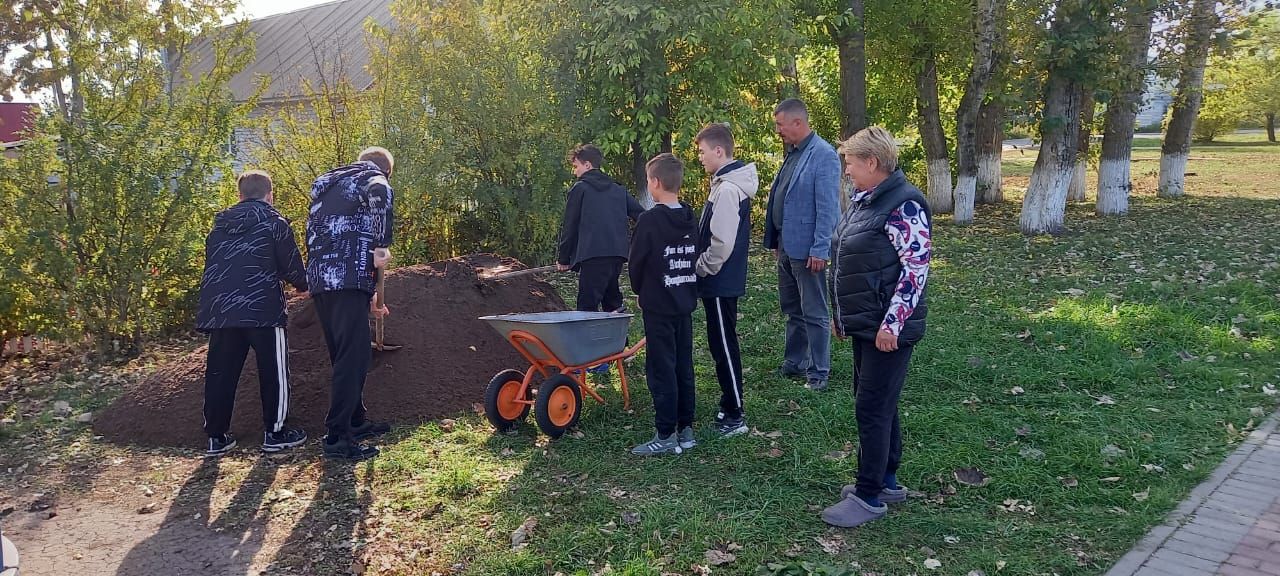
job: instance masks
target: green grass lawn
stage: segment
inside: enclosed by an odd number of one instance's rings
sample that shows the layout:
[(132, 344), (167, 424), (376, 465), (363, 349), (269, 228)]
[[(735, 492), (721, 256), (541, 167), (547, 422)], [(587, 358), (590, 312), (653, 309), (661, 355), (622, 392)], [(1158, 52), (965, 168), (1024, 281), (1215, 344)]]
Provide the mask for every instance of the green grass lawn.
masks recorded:
[[(1177, 203), (1154, 199), (1151, 152), (1136, 153), (1138, 189), (1132, 213), (1124, 219), (1098, 220), (1086, 204), (1071, 206), (1066, 237), (1027, 239), (1016, 232), (1018, 202), (980, 208), (977, 225), (960, 228), (943, 219), (936, 226), (929, 335), (916, 352), (901, 406), (906, 447), (899, 479), (920, 494), (879, 522), (855, 531), (827, 529), (816, 515), (854, 475), (856, 440), (848, 345), (835, 345), (831, 391), (813, 394), (772, 374), (780, 359), (784, 319), (777, 309), (774, 273), (766, 254), (755, 253), (741, 324), (750, 424), (760, 433), (720, 442), (707, 433), (719, 394), (703, 335), (695, 341), (702, 444), (678, 458), (638, 459), (625, 451), (652, 433), (649, 398), (641, 377), (633, 389), (634, 413), (624, 413), (617, 392), (606, 406), (588, 405), (578, 436), (549, 442), (528, 426), (512, 436), (494, 435), (480, 417), (469, 414), (447, 431), (433, 424), (408, 433), (365, 472), (383, 506), (398, 513), (398, 540), (429, 542), (432, 552), (403, 567), (406, 574), (454, 569), (469, 574), (701, 574), (709, 551), (731, 552), (734, 562), (709, 568), (713, 574), (748, 574), (769, 563), (805, 561), (875, 573), (1099, 574), (1188, 493), (1276, 403), (1265, 390), (1280, 382), (1280, 264), (1276, 257), (1280, 216), (1280, 147), (1226, 146), (1194, 151), (1189, 186), (1190, 197)], [(977, 467), (991, 478), (985, 488), (957, 484), (954, 469)], [(514, 551), (509, 534), (529, 517), (538, 521), (526, 545)], [(1019, 194), (1021, 158), (1009, 158), (1011, 201)], [(942, 563), (935, 571), (924, 567), (930, 557)]]
[[(274, 460), (253, 455), (229, 457), (191, 473), (194, 452), (131, 451), (95, 442), (87, 427), (47, 417), (53, 399), (68, 400), (77, 412), (103, 406), (119, 388), (86, 368), (72, 374), (9, 381), (43, 416), (0, 427), (0, 467), (16, 474), (13, 490), (110, 491), (114, 476), (92, 479), (105, 469), (133, 467), (138, 482), (151, 482), (195, 509), (174, 508), (175, 519), (225, 506), (248, 535), (268, 522), (284, 547), (271, 560), (271, 574), (346, 574), (357, 563), (370, 574), (596, 575), (804, 573), (800, 561), (863, 574), (1099, 574), (1180, 501), (1276, 404), (1274, 388), (1280, 386), (1280, 190), (1280, 146), (1231, 141), (1193, 149), (1187, 198), (1172, 202), (1153, 198), (1159, 150), (1136, 150), (1134, 208), (1125, 219), (1099, 220), (1088, 203), (1069, 206), (1065, 236), (1029, 239), (1016, 232), (1018, 210), (1035, 152), (1006, 154), (1007, 203), (979, 207), (976, 225), (957, 228), (944, 216), (935, 225), (929, 333), (915, 355), (901, 405), (906, 447), (899, 479), (918, 494), (883, 520), (854, 531), (828, 529), (817, 515), (854, 476), (856, 444), (849, 346), (835, 345), (831, 390), (816, 394), (772, 374), (781, 360), (784, 319), (778, 310), (773, 265), (761, 250), (753, 255), (748, 295), (741, 303), (746, 402), (754, 434), (719, 442), (708, 433), (718, 396), (700, 310), (694, 314), (701, 445), (682, 456), (639, 460), (626, 451), (652, 434), (652, 415), (641, 362), (630, 365), (634, 411), (626, 413), (617, 390), (606, 393), (607, 406), (589, 401), (578, 432), (550, 442), (529, 423), (513, 435), (497, 435), (476, 413), (392, 433), (381, 457), (355, 469), (322, 461), (313, 449)], [(133, 363), (133, 379), (183, 350), (158, 351)], [(952, 474), (961, 468), (979, 468), (991, 481), (983, 487), (961, 485)], [(537, 521), (525, 543), (513, 549), (512, 532), (523, 523)], [(17, 402), (0, 407), (0, 417), (18, 416)]]

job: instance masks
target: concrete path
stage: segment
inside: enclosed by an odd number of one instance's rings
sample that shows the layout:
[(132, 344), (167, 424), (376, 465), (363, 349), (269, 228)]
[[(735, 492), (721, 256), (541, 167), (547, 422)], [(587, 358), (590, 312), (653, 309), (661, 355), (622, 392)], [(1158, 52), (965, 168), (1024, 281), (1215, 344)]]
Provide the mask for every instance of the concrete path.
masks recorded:
[(1280, 416), (1272, 416), (1256, 431), (1160, 525), (1152, 529), (1136, 547), (1118, 561), (1105, 576), (1181, 576), (1204, 575), (1240, 576), (1280, 576), (1280, 433), (1276, 430)]

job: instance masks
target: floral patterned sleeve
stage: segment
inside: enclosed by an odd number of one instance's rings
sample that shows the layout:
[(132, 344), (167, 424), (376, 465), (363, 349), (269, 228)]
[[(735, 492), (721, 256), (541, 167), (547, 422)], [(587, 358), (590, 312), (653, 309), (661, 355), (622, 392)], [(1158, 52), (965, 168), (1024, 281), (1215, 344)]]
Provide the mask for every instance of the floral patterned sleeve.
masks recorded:
[(889, 309), (880, 329), (897, 336), (914, 311), (927, 282), (931, 257), (931, 224), (926, 213), (916, 201), (908, 201), (892, 212), (886, 221), (885, 230), (898, 253), (902, 266), (898, 284), (891, 301)]

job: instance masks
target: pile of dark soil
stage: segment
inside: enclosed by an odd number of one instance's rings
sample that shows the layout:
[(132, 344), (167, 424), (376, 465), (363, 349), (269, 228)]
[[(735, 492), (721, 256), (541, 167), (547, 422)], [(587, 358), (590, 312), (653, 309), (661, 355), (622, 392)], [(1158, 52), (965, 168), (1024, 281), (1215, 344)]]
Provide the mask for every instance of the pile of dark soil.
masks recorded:
[[(409, 425), (471, 409), (472, 404), (482, 402), (487, 381), (501, 369), (526, 367), (519, 354), (479, 317), (484, 315), (562, 310), (566, 307), (553, 287), (532, 274), (503, 280), (480, 280), (476, 269), (524, 268), (518, 261), (491, 255), (475, 255), (391, 270), (386, 277), (386, 300), (392, 314), (385, 321), (385, 343), (404, 346), (398, 351), (375, 352), (365, 389), (365, 403), (371, 418)], [(94, 429), (108, 440), (131, 445), (203, 447), (202, 412), (206, 351), (203, 347), (158, 369), (153, 375), (131, 387), (95, 419)], [(289, 304), (290, 424), (301, 426), (314, 437), (324, 434), (324, 419), (329, 405), (330, 359), (312, 301), (297, 298)], [(260, 439), (263, 428), (256, 364), (251, 351), (239, 383), (231, 431), (250, 445)]]

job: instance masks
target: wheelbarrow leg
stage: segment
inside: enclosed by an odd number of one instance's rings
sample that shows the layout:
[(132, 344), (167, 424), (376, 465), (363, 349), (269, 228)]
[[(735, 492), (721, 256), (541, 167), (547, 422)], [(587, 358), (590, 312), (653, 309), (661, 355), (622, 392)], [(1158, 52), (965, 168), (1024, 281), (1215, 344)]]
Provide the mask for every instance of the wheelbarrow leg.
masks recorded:
[(620, 381), (620, 386), (624, 401), (624, 411), (630, 409), (628, 382), (625, 372), (624, 363), (624, 359), (621, 358), (616, 361), (616, 365)]

